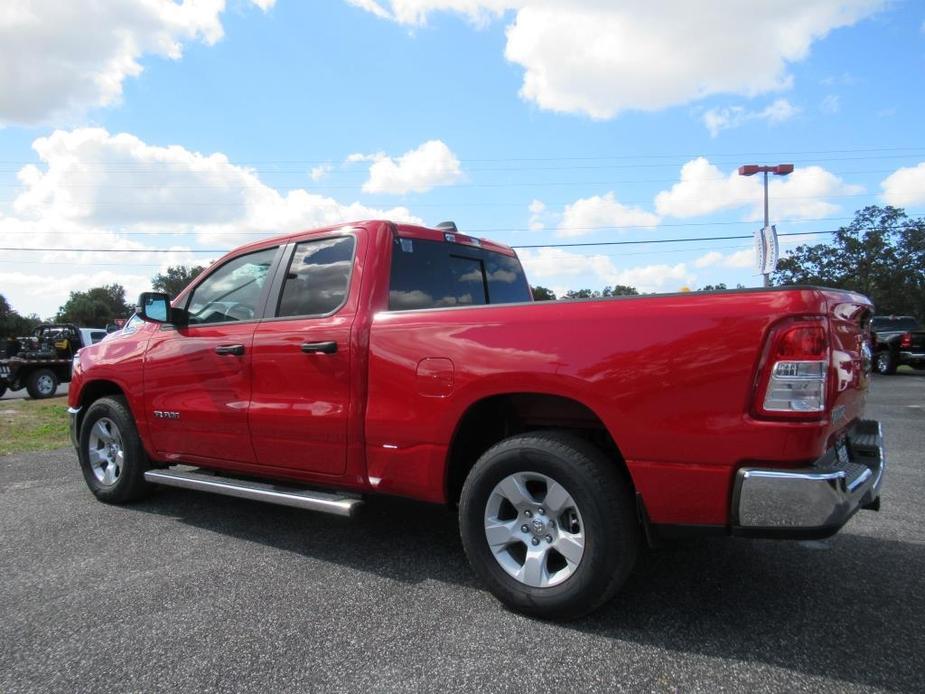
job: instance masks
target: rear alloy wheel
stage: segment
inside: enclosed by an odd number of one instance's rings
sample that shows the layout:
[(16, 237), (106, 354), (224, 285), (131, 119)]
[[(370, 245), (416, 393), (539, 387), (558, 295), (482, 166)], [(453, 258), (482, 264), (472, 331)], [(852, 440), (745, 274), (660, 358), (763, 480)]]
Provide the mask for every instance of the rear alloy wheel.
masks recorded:
[(889, 350), (883, 350), (877, 354), (876, 361), (876, 366), (877, 372), (883, 375), (888, 375), (895, 374), (897, 368), (896, 359), (892, 352)]
[(52, 397), (57, 390), (59, 381), (54, 372), (49, 369), (40, 369), (29, 375), (27, 382), (27, 391), (30, 397), (34, 399), (44, 399)]
[(582, 438), (566, 432), (534, 432), (511, 437), (489, 449), (475, 465), (464, 483), (459, 508), (461, 538), (471, 565), (494, 595), (510, 608), (540, 618), (572, 619), (582, 616), (608, 601), (624, 583), (635, 562), (640, 537), (630, 485), (619, 463)]
[(581, 514), (573, 498), (563, 486), (548, 476), (530, 471), (510, 475), (497, 484), (487, 502), (484, 523), (486, 539), (499, 565), (514, 579), (528, 587), (543, 588), (558, 585), (573, 575), (580, 565), (584, 553), (585, 539)]

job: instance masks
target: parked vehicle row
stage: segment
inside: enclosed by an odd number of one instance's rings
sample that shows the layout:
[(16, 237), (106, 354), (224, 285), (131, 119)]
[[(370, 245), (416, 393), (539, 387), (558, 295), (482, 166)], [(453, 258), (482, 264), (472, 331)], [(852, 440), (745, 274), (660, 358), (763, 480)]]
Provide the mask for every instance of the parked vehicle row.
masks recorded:
[(872, 339), (876, 368), (878, 373), (886, 375), (894, 374), (899, 366), (907, 365), (920, 370), (925, 368), (925, 330), (913, 316), (875, 316), (872, 321)]

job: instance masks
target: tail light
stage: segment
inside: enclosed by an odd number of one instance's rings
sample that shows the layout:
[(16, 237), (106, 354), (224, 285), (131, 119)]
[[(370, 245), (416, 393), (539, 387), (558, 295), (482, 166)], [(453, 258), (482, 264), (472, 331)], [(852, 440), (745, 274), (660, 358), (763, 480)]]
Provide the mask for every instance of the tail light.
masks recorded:
[(912, 347), (912, 336), (910, 332), (905, 332), (902, 336), (899, 344), (901, 348), (905, 348), (907, 349)]
[(754, 408), (758, 416), (791, 419), (817, 419), (826, 410), (826, 387), (830, 361), (830, 352), (824, 319), (802, 319), (783, 323), (771, 331), (759, 371)]

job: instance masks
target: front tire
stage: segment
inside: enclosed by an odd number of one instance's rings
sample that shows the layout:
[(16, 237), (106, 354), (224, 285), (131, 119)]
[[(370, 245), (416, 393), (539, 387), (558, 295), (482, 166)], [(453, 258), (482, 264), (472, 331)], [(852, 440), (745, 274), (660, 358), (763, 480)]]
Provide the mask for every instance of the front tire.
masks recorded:
[(79, 461), (86, 483), (97, 499), (106, 503), (121, 504), (139, 499), (150, 493), (152, 486), (144, 480), (144, 473), (148, 466), (148, 460), (138, 435), (133, 417), (124, 399), (120, 397), (105, 397), (96, 401), (89, 407), (81, 425), (79, 444)]
[(561, 432), (534, 432), (508, 438), (487, 451), (477, 462), (467, 478), (462, 491), (459, 510), (461, 538), (470, 564), (492, 593), (508, 607), (534, 617), (556, 619), (575, 619), (601, 606), (620, 589), (635, 564), (640, 539), (629, 481), (616, 462), (590, 443), (574, 435)]
[(29, 375), (26, 384), (28, 394), (33, 399), (44, 399), (52, 397), (56, 393), (59, 383), (57, 376), (49, 369), (38, 369)]
[(878, 374), (887, 375), (891, 375), (896, 373), (897, 367), (897, 361), (895, 356), (891, 350), (887, 349), (878, 353), (876, 359), (876, 366)]

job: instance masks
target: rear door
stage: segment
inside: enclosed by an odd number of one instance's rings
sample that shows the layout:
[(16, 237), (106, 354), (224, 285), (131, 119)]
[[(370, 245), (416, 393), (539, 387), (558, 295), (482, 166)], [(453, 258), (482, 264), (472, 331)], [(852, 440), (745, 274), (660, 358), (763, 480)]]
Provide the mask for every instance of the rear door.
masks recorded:
[(202, 459), (243, 462), (255, 462), (247, 420), (251, 389), (253, 335), (266, 305), (273, 268), (281, 253), (281, 247), (271, 247), (232, 258), (213, 270), (191, 292), (186, 306), (190, 324), (178, 327), (164, 326), (151, 338), (145, 357), (145, 399), (151, 437), (157, 451), (170, 458), (191, 460)]
[(366, 241), (365, 230), (336, 232), (294, 243), (287, 247), (265, 319), (257, 328), (253, 342), (253, 388), (249, 415), (250, 429), (257, 462), (265, 466), (329, 475), (343, 475), (346, 466), (348, 417), (351, 400), (351, 334), (356, 313), (359, 278), (353, 271), (356, 255)]

